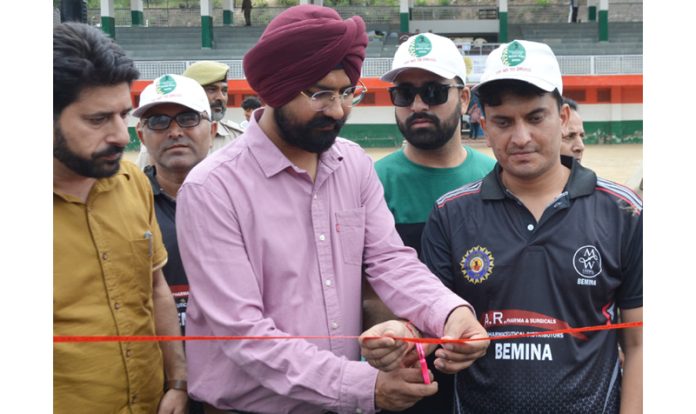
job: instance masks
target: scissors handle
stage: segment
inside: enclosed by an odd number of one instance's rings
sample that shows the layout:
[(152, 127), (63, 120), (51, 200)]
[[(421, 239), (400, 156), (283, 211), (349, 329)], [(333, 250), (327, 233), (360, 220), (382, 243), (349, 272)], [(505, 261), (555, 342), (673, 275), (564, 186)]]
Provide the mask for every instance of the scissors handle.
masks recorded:
[(425, 384), (429, 384), (431, 383), (430, 379), (424, 351), (423, 346), (420, 342), (415, 345), (418, 354), (421, 370), (422, 376)]

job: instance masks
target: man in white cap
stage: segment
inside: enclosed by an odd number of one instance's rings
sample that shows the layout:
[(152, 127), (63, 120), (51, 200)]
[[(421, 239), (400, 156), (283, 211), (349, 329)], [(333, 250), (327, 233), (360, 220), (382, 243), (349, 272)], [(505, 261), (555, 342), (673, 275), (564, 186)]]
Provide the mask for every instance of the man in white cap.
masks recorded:
[(150, 180), (154, 194), (155, 210), (169, 258), (163, 269), (164, 275), (173, 293), (177, 308), (180, 326), (183, 334), (185, 328), (186, 308), (188, 297), (188, 281), (179, 254), (175, 224), (176, 197), (179, 188), (192, 168), (206, 157), (219, 124), (210, 120), (211, 111), (204, 89), (193, 80), (179, 75), (167, 74), (156, 79), (146, 87), (140, 98), (140, 106), (133, 112), (133, 116), (140, 118), (136, 128), (137, 135), (150, 154), (152, 164), (145, 167), (144, 171)]
[[(482, 180), (464, 186), (441, 197), (426, 224), (422, 241), (423, 260), (451, 289), (474, 305), (479, 319), (492, 337), (516, 334), (533, 334), (526, 338), (494, 340), (488, 354), (457, 375), (455, 394), (458, 413), (504, 412), (565, 413), (613, 413), (642, 412), (642, 328), (565, 333), (558, 330), (642, 320), (642, 201), (629, 188), (601, 179), (570, 156), (560, 156), (562, 132), (570, 116), (570, 109), (562, 100), (563, 85), (559, 65), (551, 49), (546, 44), (517, 40), (502, 45), (489, 55), (480, 84), (475, 87), (485, 114), (482, 120), (487, 142), (498, 161), (494, 170)], [(616, 340), (620, 340), (626, 357), (622, 377)]]
[[(135, 130), (142, 144), (147, 148), (152, 164), (145, 167), (144, 172), (148, 177), (153, 191), (155, 212), (162, 234), (163, 241), (168, 253), (168, 260), (162, 269), (165, 278), (174, 298), (178, 315), (181, 334), (185, 334), (186, 315), (189, 293), (189, 283), (179, 252), (175, 222), (177, 192), (190, 170), (207, 156), (218, 125), (210, 120), (211, 110), (205, 91), (197, 82), (189, 78), (173, 74), (166, 74), (156, 79), (144, 89), (139, 101), (140, 106), (133, 112), (133, 116), (140, 118)], [(202, 413), (202, 407), (197, 401), (190, 401), (190, 413)]]
[[(182, 75), (188, 78), (195, 80), (204, 90), (210, 105), (210, 119), (218, 124), (217, 131), (213, 138), (211, 147), (209, 153), (216, 151), (239, 137), (243, 131), (243, 128), (235, 122), (223, 119), (226, 112), (228, 100), (228, 86), (227, 79), (229, 66), (223, 63), (214, 61), (199, 61), (189, 66)], [(137, 163), (140, 168), (143, 169), (152, 162), (145, 146), (141, 146), (141, 150), (138, 156)]]
[[(402, 148), (379, 160), (374, 166), (384, 187), (385, 200), (394, 217), (397, 231), (405, 244), (420, 252), (422, 230), (436, 199), (443, 194), (467, 183), (481, 179), (493, 168), (495, 160), (461, 143), (461, 117), (468, 107), (470, 92), (466, 85), (466, 68), (464, 60), (453, 41), (445, 37), (430, 33), (413, 35), (399, 47), (394, 57), (391, 70), (380, 79), (395, 83), (389, 90), (391, 100), (395, 107), (396, 122), (406, 141)], [(453, 375), (444, 374), (433, 368), (434, 353), (428, 361), (439, 385), (438, 394), (424, 399), (405, 411), (409, 413), (452, 412)], [(370, 288), (368, 284), (364, 284), (364, 322), (369, 326), (394, 317)]]

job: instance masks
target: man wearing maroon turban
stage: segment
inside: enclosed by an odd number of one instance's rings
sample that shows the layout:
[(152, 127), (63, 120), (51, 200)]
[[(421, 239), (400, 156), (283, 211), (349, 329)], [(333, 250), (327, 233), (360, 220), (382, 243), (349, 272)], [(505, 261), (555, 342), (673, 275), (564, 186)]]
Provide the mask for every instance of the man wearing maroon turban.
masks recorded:
[[(437, 391), (437, 383), (425, 384), (433, 375), (413, 367), (415, 351), (412, 344), (390, 338), (419, 336), (465, 338), (487, 336), (468, 303), (447, 289), (418, 259), (414, 250), (404, 246), (396, 231), (371, 160), (359, 146), (337, 136), (352, 108), (366, 91), (359, 78), (367, 41), (364, 22), (359, 16), (344, 20), (333, 10), (308, 4), (287, 9), (270, 23), (257, 44), (244, 56), (244, 69), (250, 84), (267, 105), (254, 113), (244, 134), (236, 141), (206, 158), (189, 173), (178, 194), (176, 222), (181, 256), (190, 283), (187, 334), (197, 336), (237, 336), (245, 339), (228, 341), (187, 341), (190, 396), (205, 403), (207, 413), (373, 413), (379, 409), (400, 410)], [(374, 327), (358, 341), (354, 338), (361, 333), (361, 288), (363, 268), (367, 282), (395, 314), (411, 322), (389, 321)], [(436, 362), (439, 369), (452, 373), (464, 369), (484, 354), (489, 341), (476, 341), (463, 345), (448, 344)], [(372, 364), (360, 361), (361, 348)], [(406, 354), (404, 368), (396, 367)]]

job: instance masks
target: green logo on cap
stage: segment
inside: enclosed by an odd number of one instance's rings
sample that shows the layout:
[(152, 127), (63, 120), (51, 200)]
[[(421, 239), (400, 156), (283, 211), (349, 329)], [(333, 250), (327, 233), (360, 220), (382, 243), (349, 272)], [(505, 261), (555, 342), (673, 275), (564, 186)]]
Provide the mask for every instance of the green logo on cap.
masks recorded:
[(168, 75), (165, 75), (158, 80), (156, 87), (156, 92), (159, 94), (167, 94), (173, 91), (176, 87), (176, 83), (175, 79)]
[(525, 49), (522, 44), (516, 41), (512, 41), (502, 52), (501, 59), (504, 65), (509, 66), (516, 66), (520, 64), (524, 61), (526, 57), (526, 53)]
[(422, 35), (418, 35), (414, 40), (409, 47), (409, 53), (413, 56), (417, 57), (421, 57), (429, 54), (432, 50), (432, 45), (430, 41), (426, 36)]

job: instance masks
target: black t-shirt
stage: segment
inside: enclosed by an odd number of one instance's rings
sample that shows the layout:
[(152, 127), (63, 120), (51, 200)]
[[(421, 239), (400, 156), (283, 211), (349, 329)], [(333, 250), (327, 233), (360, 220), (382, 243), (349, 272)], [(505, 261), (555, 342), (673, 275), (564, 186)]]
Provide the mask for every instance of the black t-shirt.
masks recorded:
[(186, 311), (189, 293), (189, 283), (182, 262), (178, 246), (175, 222), (176, 201), (163, 192), (156, 179), (156, 170), (154, 166), (150, 165), (144, 168), (144, 172), (150, 180), (154, 195), (155, 212), (161, 231), (164, 244), (168, 254), (168, 260), (163, 269), (164, 276), (172, 292), (178, 313), (181, 330), (183, 335), (185, 333)]
[[(481, 181), (469, 184), (442, 196), (425, 226), (422, 242), (423, 258), (426, 264), (450, 288), (472, 304), (482, 325), (494, 336), (598, 325), (617, 322), (617, 308), (642, 308), (642, 202), (632, 191), (623, 186), (596, 177), (595, 173), (564, 156), (563, 163), (572, 169), (565, 191), (545, 210), (538, 224), (530, 212), (501, 184), (499, 165)], [(462, 413), (497, 413), (520, 412), (549, 413), (618, 413), (621, 381), (617, 347), (617, 331), (610, 330), (578, 334), (559, 334), (520, 339), (492, 341), (487, 353), (469, 368), (457, 374), (456, 397)]]

